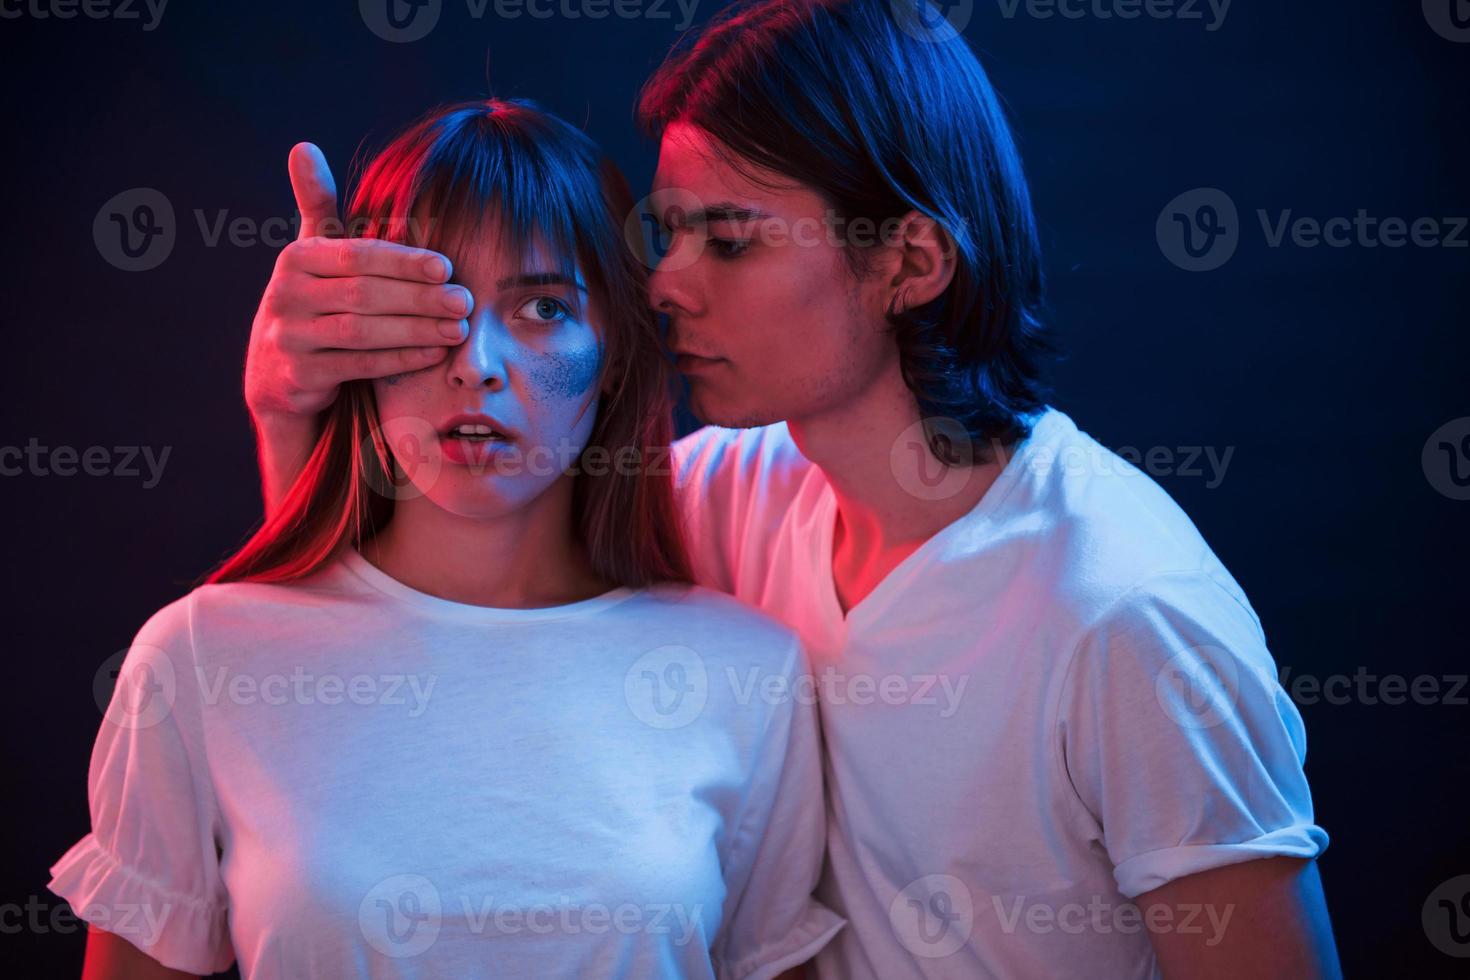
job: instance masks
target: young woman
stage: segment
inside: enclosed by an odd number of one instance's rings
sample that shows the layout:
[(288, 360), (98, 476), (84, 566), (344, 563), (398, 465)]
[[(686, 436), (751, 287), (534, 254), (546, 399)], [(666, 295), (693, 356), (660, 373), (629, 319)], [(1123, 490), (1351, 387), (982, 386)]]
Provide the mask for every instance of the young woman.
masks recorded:
[[(243, 977), (769, 977), (812, 956), (843, 923), (811, 898), (823, 855), (824, 827), (818, 736), (811, 701), (798, 695), (803, 659), (794, 635), (726, 597), (690, 585), (666, 457), (671, 432), (669, 384), (638, 261), (621, 232), (632, 201), (621, 178), (579, 131), (524, 102), (495, 100), (440, 109), (409, 128), (367, 166), (347, 217), (358, 238), (303, 240), (280, 259), (327, 290), (345, 255), (368, 262), (382, 239), (414, 246), (422, 263), (454, 262), (408, 288), (436, 292), (461, 342), (429, 366), (342, 386), (302, 473), (264, 527), (200, 587), (153, 615), (131, 646), (95, 747), (89, 781), (93, 829), (55, 864), (50, 886), (91, 924), (88, 977), (176, 976), (217, 972), (237, 960)], [(349, 313), (327, 326), (346, 339), (360, 324)]]

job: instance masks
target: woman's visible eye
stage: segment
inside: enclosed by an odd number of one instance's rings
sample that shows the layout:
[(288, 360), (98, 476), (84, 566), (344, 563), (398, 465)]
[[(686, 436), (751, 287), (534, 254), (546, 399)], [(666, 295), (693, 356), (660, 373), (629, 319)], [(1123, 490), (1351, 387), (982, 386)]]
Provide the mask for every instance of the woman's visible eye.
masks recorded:
[(535, 320), (550, 321), (570, 319), (573, 315), (570, 307), (563, 301), (554, 297), (546, 296), (533, 298), (525, 303), (518, 312), (530, 310), (529, 318)]
[(724, 259), (732, 259), (744, 254), (748, 249), (751, 243), (750, 239), (726, 239), (711, 237), (706, 240), (706, 245), (713, 248), (717, 257)]

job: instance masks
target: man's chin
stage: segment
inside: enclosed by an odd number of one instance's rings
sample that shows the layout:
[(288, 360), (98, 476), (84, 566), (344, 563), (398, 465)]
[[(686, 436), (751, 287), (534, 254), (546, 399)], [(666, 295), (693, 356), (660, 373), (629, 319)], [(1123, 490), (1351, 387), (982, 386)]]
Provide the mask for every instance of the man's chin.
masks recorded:
[(710, 390), (708, 384), (697, 380), (691, 380), (689, 388), (689, 409), (702, 424), (728, 428), (750, 428), (768, 425), (782, 420), (782, 416), (777, 412), (757, 406), (720, 397)]

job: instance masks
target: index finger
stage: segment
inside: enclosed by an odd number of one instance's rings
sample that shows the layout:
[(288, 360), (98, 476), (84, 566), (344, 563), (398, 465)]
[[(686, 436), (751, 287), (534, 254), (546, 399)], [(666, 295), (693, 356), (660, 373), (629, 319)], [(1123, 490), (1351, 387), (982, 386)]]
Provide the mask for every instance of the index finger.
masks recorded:
[(405, 245), (381, 239), (357, 238), (318, 238), (300, 239), (289, 251), (287, 261), (294, 270), (326, 278), (373, 276), (431, 283), (446, 283), (452, 274), (452, 262), (443, 254), (427, 249)]

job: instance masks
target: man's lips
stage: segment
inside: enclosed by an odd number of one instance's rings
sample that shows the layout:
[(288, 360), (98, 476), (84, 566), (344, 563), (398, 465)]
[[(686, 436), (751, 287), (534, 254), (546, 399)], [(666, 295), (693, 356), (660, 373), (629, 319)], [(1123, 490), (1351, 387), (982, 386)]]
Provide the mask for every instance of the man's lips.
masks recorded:
[(724, 362), (725, 358), (711, 357), (674, 349), (674, 353), (676, 366), (681, 373), (687, 373), (712, 367)]

